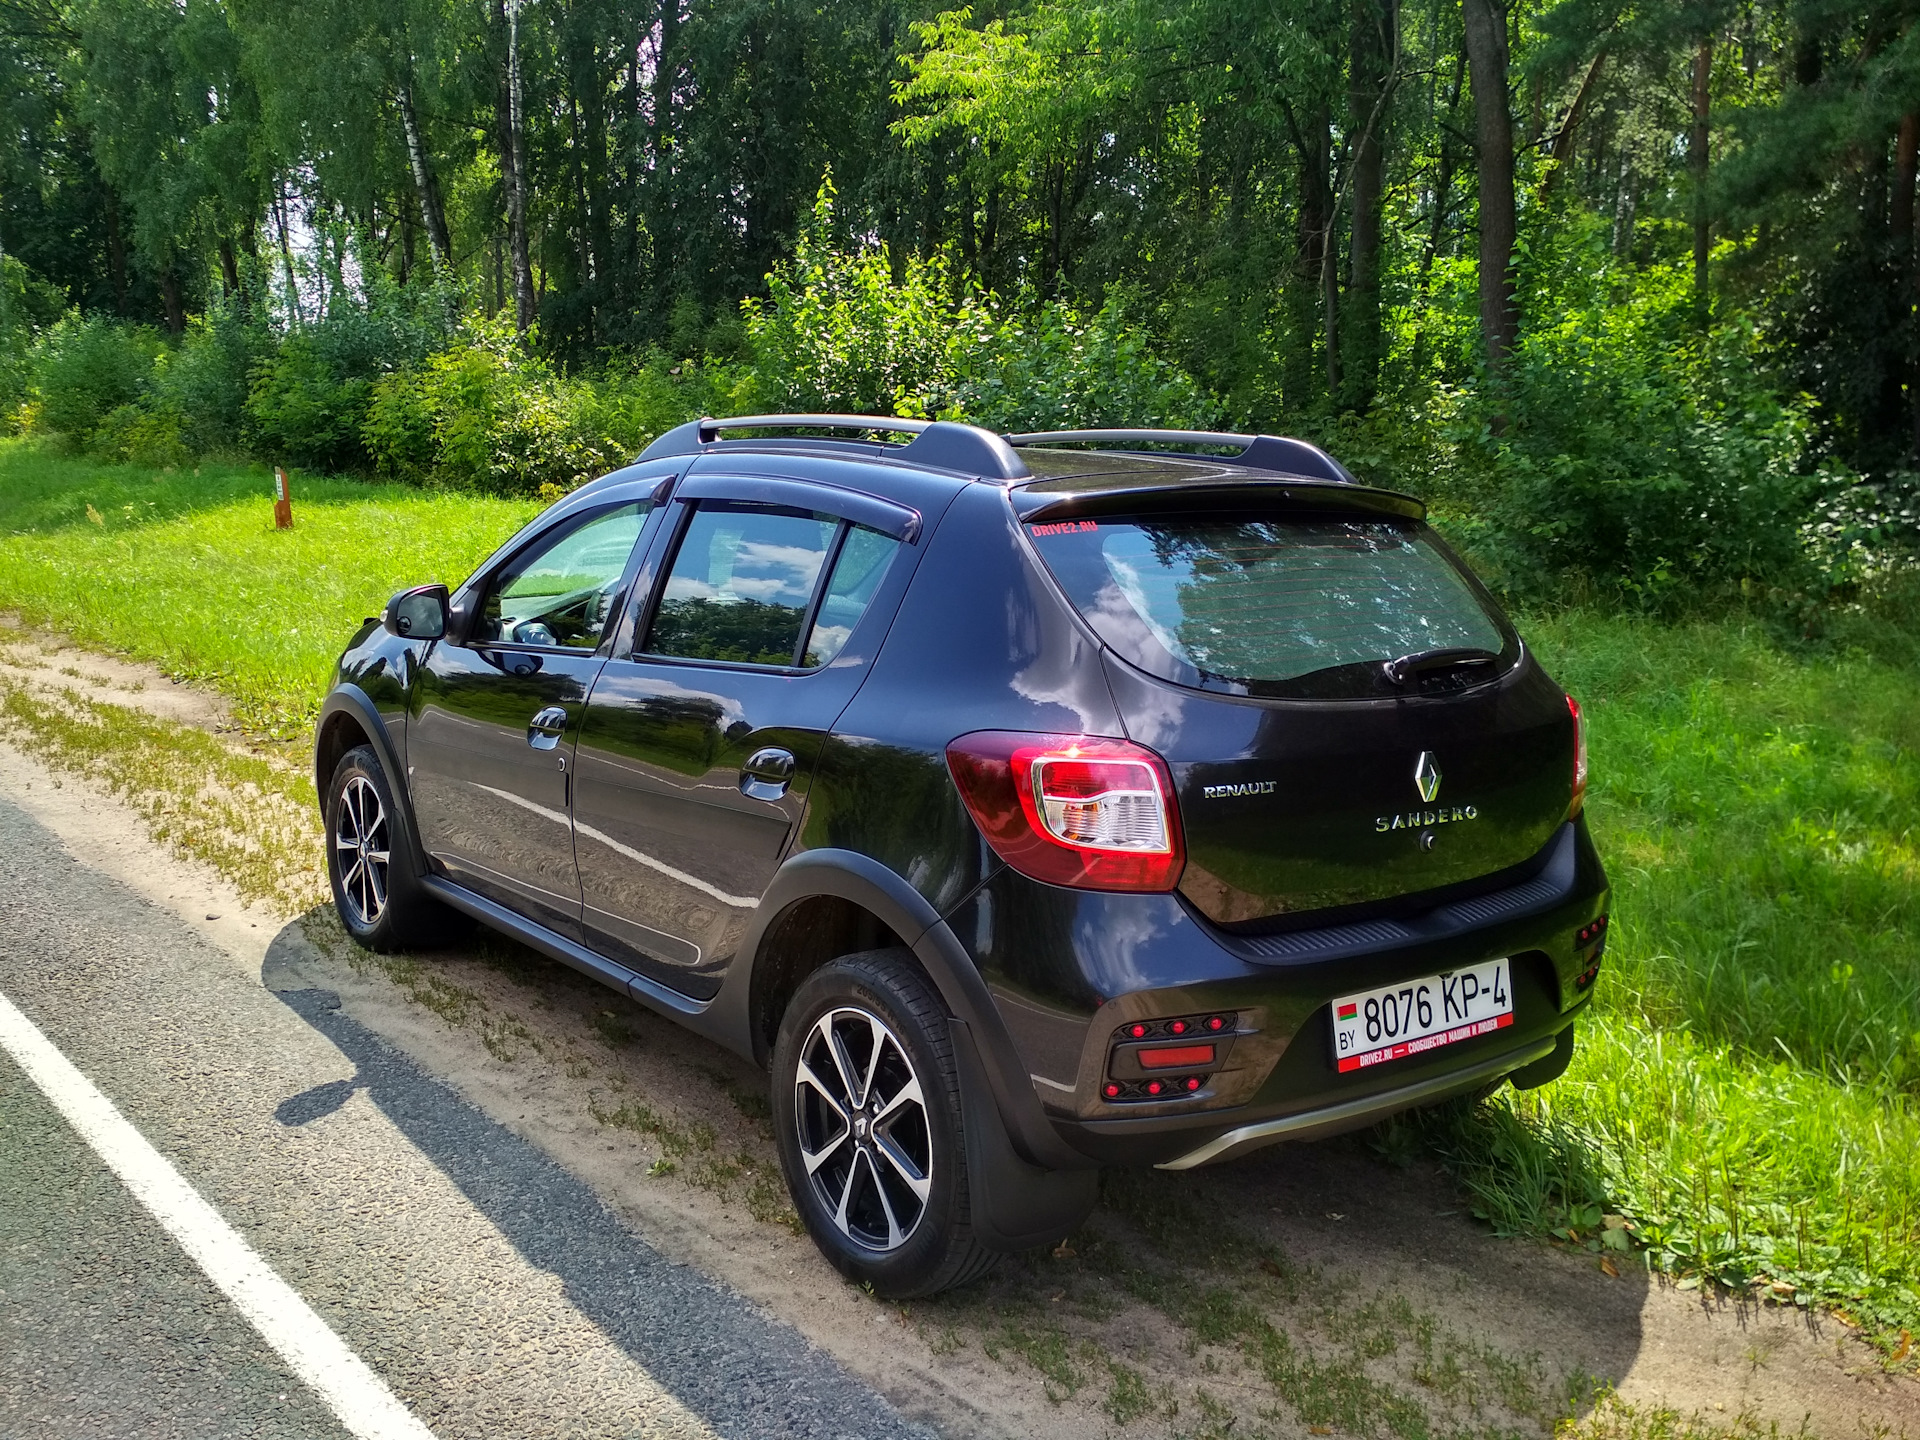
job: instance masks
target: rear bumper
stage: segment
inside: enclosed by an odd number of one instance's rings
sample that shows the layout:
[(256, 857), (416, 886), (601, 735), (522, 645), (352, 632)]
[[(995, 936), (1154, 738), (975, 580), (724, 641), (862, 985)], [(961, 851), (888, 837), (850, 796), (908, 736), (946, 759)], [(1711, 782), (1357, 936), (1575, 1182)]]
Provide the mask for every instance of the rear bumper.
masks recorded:
[[(1229, 1158), (1277, 1140), (1314, 1138), (1366, 1125), (1400, 1111), (1485, 1087), (1549, 1054), (1590, 998), (1592, 970), (1605, 941), (1577, 944), (1577, 933), (1606, 909), (1610, 891), (1581, 817), (1555, 834), (1534, 874), (1512, 887), (1414, 915), (1257, 937), (1228, 936), (1201, 920), (1175, 896), (1098, 895), (1046, 887), (1005, 872), (949, 920), (957, 936), (985, 941), (976, 952), (1012, 1039), (1052, 1127), (1073, 1150), (1096, 1162), (1189, 1168)], [(1512, 1025), (1415, 1056), (1348, 1073), (1337, 1071), (1332, 1051), (1332, 999), (1499, 957), (1510, 957), (1515, 1003)], [(1128, 1071), (1116, 1048), (1125, 1026), (1172, 1016), (1232, 1016), (1232, 1028), (1199, 1092), (1161, 1100), (1103, 1099), (1103, 1085)]]
[(1363, 1127), (1400, 1112), (1480, 1089), (1554, 1053), (1556, 1041), (1552, 1036), (1390, 1090), (1238, 1127), (1210, 1139), (1184, 1154), (1159, 1164), (1158, 1169), (1183, 1170), (1231, 1158), (1279, 1141), (1316, 1139)]

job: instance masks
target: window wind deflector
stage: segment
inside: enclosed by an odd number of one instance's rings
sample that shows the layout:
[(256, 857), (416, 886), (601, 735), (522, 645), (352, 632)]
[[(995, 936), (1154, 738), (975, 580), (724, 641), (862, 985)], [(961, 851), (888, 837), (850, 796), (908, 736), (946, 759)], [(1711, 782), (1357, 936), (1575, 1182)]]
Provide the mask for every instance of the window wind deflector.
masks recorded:
[(814, 482), (764, 477), (694, 476), (679, 484), (676, 494), (680, 500), (713, 499), (790, 507), (797, 510), (827, 513), (853, 522), (909, 545), (917, 541), (922, 518), (917, 510), (869, 494)]
[(1496, 653), (1476, 647), (1447, 647), (1424, 652), (1411, 653), (1383, 662), (1383, 672), (1395, 686), (1403, 686), (1416, 675), (1432, 671), (1490, 666), (1498, 663), (1501, 657)]

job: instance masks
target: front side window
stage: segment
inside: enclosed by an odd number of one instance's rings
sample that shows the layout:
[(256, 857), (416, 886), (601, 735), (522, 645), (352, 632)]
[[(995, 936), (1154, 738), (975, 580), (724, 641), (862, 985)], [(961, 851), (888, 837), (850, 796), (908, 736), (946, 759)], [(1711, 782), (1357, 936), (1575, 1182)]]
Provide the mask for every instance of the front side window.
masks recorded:
[(651, 503), (638, 501), (590, 515), (521, 553), (489, 581), (483, 598), (476, 641), (550, 648), (594, 648), (598, 643)]
[(644, 651), (666, 657), (803, 668), (825, 665), (839, 653), (885, 574), (898, 542), (829, 515), (766, 505), (706, 501), (692, 515), (674, 559)]
[(1109, 646), (1142, 668), (1186, 684), (1261, 695), (1313, 697), (1371, 696), (1389, 687), (1382, 673), (1383, 661), (1455, 650), (1511, 658), (1513, 644), (1494, 611), (1424, 525), (1397, 520), (1327, 519), (1282, 520), (1172, 517), (1164, 519), (1082, 520), (1028, 527), (1043, 558), (1065, 591)]

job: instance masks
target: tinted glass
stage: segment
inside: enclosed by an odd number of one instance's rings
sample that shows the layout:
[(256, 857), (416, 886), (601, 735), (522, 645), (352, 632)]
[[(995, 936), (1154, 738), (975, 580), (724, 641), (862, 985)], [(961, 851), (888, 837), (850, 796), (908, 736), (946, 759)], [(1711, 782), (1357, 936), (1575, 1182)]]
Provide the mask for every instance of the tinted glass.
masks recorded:
[(550, 648), (592, 648), (596, 645), (650, 506), (649, 502), (635, 502), (593, 515), (525, 551), (490, 581), (482, 605), (477, 639)]
[(878, 588), (899, 548), (899, 542), (876, 532), (859, 527), (850, 528), (824, 594), (801, 662), (809, 668), (827, 664), (839, 654)]
[(1297, 521), (1174, 519), (1077, 521), (1029, 526), (1040, 552), (1070, 597), (1110, 646), (1141, 667), (1180, 681), (1259, 694), (1330, 695), (1377, 693), (1385, 682), (1381, 661), (1444, 649), (1507, 653), (1507, 637), (1496, 616), (1423, 524), (1343, 519)]
[(841, 523), (832, 517), (770, 507), (703, 503), (692, 519), (676, 555), (645, 649), (651, 653), (677, 657), (792, 666), (814, 589)]

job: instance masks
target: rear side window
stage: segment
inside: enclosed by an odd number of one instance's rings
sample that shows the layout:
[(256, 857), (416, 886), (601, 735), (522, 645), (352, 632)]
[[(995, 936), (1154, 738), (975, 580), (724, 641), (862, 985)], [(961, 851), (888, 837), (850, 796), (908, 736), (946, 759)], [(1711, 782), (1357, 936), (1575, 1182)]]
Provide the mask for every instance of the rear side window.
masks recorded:
[(691, 517), (672, 564), (645, 650), (658, 656), (814, 669), (838, 655), (874, 594), (898, 546), (895, 541), (832, 516), (781, 507), (705, 501)]
[(1347, 518), (1296, 520), (1157, 517), (1030, 525), (1028, 531), (1057, 581), (1105, 641), (1131, 663), (1180, 683), (1247, 694), (1328, 698), (1396, 693), (1382, 662), (1444, 650), (1470, 650), (1511, 660), (1518, 649), (1510, 630), (1425, 525), (1406, 521)]

